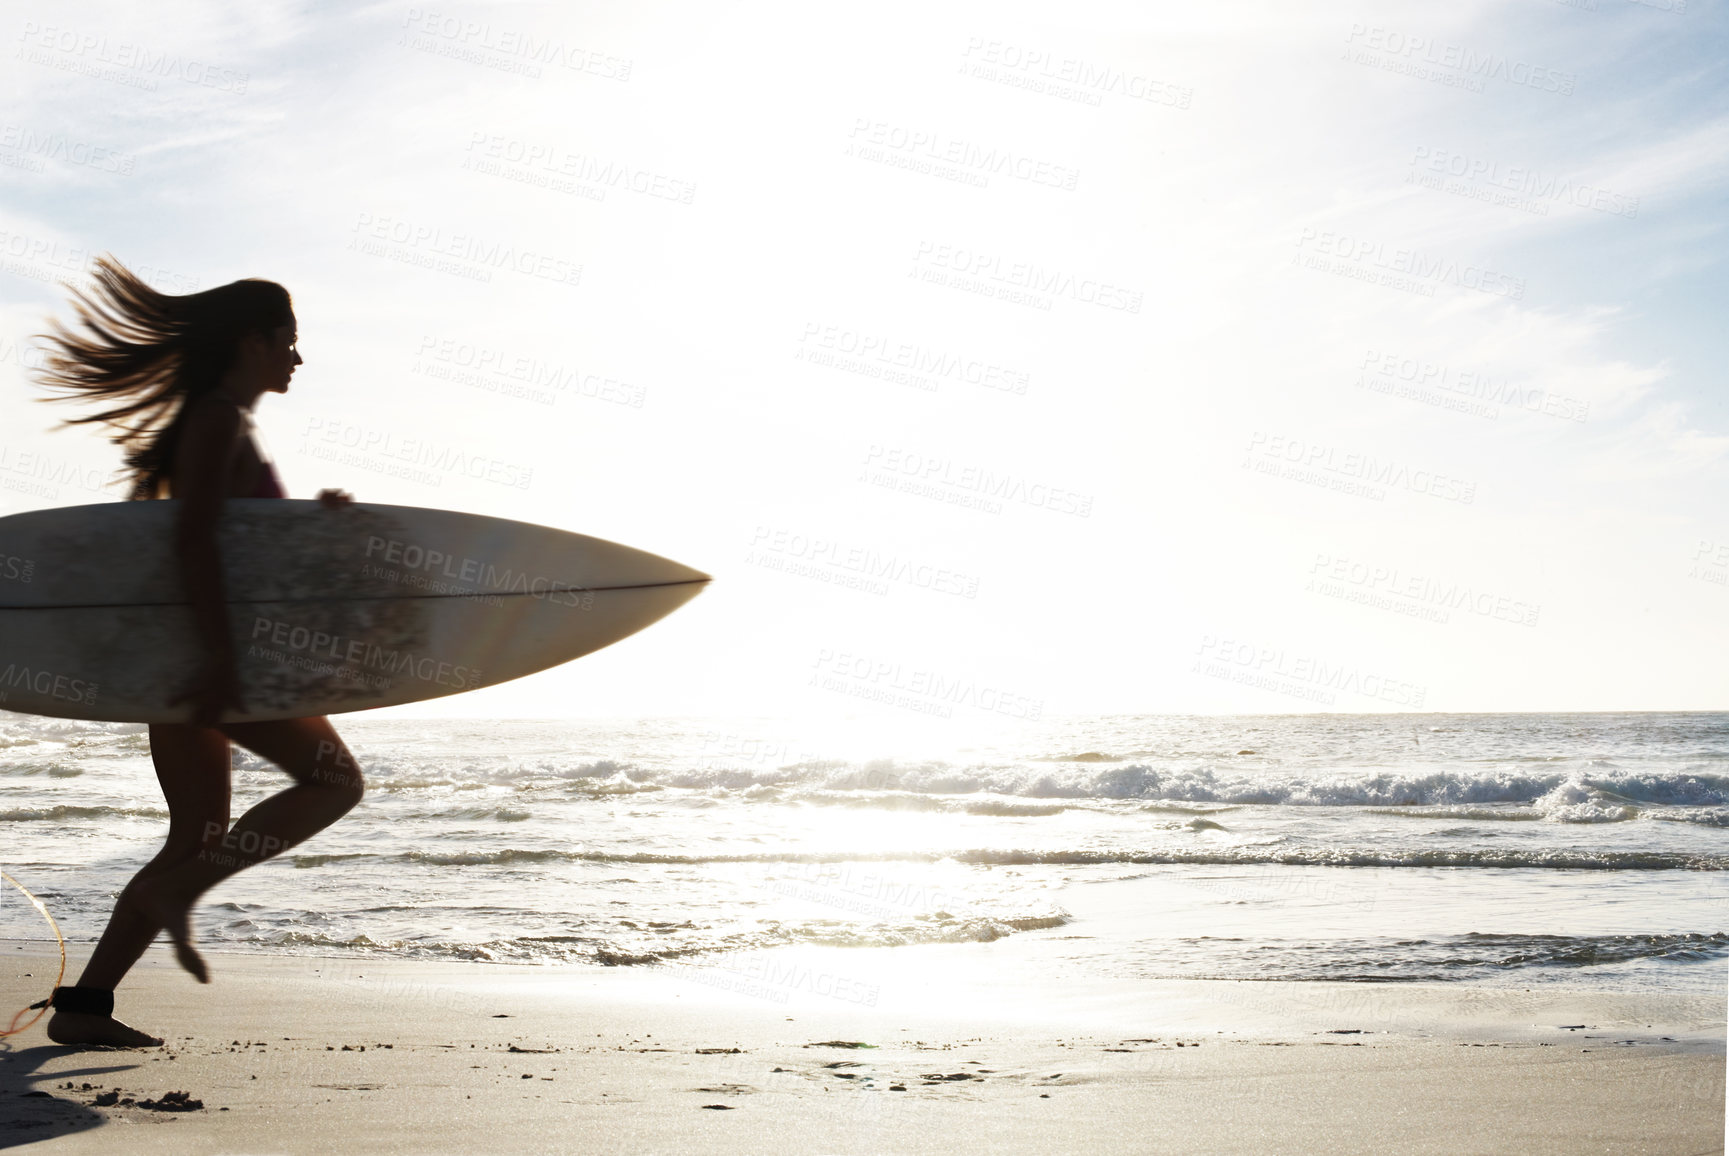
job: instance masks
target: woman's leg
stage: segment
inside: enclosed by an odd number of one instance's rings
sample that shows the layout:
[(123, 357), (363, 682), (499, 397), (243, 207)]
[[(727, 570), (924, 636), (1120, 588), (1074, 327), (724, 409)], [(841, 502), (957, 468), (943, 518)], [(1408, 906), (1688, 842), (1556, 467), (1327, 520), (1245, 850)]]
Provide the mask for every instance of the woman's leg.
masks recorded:
[(221, 880), (296, 845), (333, 823), (360, 802), (365, 785), (357, 763), (325, 717), (222, 725), (221, 733), (276, 764), (295, 779), (295, 785), (263, 800), (242, 815), (231, 830), (214, 829), (214, 837), (196, 853), (142, 880), (137, 888), (141, 911), (168, 931), (174, 941), (178, 960), (202, 982), (208, 982), (203, 962), (191, 944), (189, 915), (197, 898)]
[[(141, 882), (178, 863), (194, 858), (206, 845), (214, 845), (208, 834), (227, 829), (230, 795), (230, 746), (228, 738), (217, 730), (186, 724), (150, 726), (151, 755), (170, 815), (170, 831), (163, 847), (122, 891), (106, 929), (78, 981), (78, 986), (112, 991), (161, 930), (161, 926), (141, 910), (135, 899)], [(56, 1011), (46, 1028), (51, 1039), (64, 1044), (101, 1044), (126, 1047), (157, 1046), (163, 1042), (107, 1016)]]

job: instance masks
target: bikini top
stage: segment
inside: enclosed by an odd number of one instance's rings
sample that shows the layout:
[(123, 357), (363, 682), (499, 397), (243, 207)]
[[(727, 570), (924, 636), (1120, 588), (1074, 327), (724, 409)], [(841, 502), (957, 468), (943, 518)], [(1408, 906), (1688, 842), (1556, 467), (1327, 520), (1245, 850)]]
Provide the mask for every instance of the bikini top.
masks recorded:
[(260, 478), (252, 493), (248, 496), (252, 498), (271, 499), (279, 499), (288, 497), (270, 461), (264, 461)]

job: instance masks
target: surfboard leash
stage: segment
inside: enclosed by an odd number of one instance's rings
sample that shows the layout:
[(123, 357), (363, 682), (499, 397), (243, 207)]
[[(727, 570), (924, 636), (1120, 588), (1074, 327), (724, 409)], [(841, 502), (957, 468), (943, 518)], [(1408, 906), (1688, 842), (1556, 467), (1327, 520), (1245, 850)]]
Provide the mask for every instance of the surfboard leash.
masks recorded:
[[(54, 919), (41, 900), (6, 872), (0, 870), (0, 878), (18, 889), (35, 909), (44, 917), (55, 934), (58, 942), (60, 958), (59, 972), (54, 983), (54, 988), (58, 988), (64, 978), (66, 969), (66, 953), (64, 937)], [(52, 997), (48, 1000), (39, 1002), (17, 1012), (13, 1017), (8, 1028), (0, 1031), (0, 1038), (19, 1033), (31, 1027), (47, 1013)], [(21, 1026), (18, 1021), (28, 1012), (40, 1008), (35, 1016)]]

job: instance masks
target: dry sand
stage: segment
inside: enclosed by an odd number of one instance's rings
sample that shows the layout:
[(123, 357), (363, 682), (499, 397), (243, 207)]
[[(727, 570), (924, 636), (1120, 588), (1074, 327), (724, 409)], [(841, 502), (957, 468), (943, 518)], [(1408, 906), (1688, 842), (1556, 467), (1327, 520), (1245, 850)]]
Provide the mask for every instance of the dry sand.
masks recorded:
[[(531, 1152), (1046, 1153), (1704, 1153), (1724, 1150), (1723, 1001), (1696, 997), (1476, 989), (1448, 985), (1081, 981), (1052, 992), (1001, 978), (1002, 943), (859, 951), (795, 950), (734, 959), (728, 967), (576, 969), (212, 954), (213, 984), (200, 988), (157, 946), (118, 993), (118, 1015), (169, 1038), (166, 1048), (137, 1053), (53, 1046), (38, 1027), (0, 1043), (0, 1145), (73, 1153)], [(0, 992), (19, 1003), (43, 993), (58, 964), (51, 945), (0, 943)]]

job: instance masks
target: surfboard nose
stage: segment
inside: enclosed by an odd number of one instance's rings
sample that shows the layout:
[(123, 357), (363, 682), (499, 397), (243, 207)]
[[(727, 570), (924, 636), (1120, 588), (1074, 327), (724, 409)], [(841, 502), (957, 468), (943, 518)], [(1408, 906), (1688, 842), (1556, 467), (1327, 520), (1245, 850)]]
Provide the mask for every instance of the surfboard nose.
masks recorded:
[[(704, 584), (714, 581), (710, 574), (657, 553), (566, 531), (553, 531), (562, 550), (574, 548), (572, 573), (583, 571), (597, 559), (606, 558), (605, 573), (615, 582), (633, 580), (622, 576), (628, 575), (645, 584)], [(531, 527), (537, 531), (545, 528)]]
[(636, 556), (630, 559), (630, 564), (625, 564), (624, 555), (620, 553), (617, 573), (629, 573), (633, 577), (621, 582), (614, 578), (616, 585), (690, 585), (698, 589), (713, 580), (711, 575), (663, 556), (629, 548), (618, 548)]

